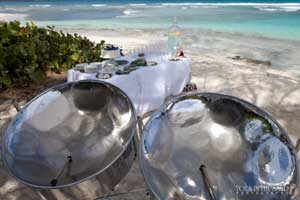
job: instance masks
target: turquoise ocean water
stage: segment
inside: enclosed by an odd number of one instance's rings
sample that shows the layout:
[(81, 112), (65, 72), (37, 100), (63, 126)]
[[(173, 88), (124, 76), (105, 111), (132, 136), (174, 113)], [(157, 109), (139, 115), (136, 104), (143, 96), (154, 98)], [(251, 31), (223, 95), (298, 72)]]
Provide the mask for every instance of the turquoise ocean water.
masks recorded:
[(181, 27), (188, 28), (202, 28), (220, 31), (254, 34), (277, 38), (294, 39), (300, 40), (300, 0), (290, 0), (286, 1), (270, 0), (260, 1), (256, 0), (242, 1), (237, 0), (201, 1), (187, 0), (187, 2), (177, 0), (167, 1), (133, 0), (129, 1), (101, 0), (49, 0), (13, 1), (0, 1), (0, 19), (4, 19), (9, 20), (18, 19), (22, 21), (33, 21), (42, 26), (51, 25), (58, 27), (86, 28), (167, 28), (172, 22), (176, 16), (178, 23)]

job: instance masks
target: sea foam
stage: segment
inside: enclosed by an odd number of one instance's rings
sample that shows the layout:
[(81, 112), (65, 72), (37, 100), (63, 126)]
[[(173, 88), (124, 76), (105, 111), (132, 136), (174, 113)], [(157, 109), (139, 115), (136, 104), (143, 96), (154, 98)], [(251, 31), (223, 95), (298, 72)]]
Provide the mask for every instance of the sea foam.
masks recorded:
[(142, 12), (138, 10), (128, 9), (127, 9), (123, 11), (123, 14), (125, 15), (118, 16), (116, 17), (121, 18), (131, 17), (135, 17), (140, 16), (138, 15)]
[(293, 12), (300, 11), (300, 3), (162, 3), (161, 5), (164, 7), (183, 7), (181, 8), (188, 6), (192, 8), (214, 8), (231, 6), (240, 6), (251, 7), (264, 11), (271, 11), (273, 12), (278, 11)]
[(45, 4), (36, 4), (32, 5), (29, 5), (29, 7), (40, 8), (47, 8), (52, 6), (53, 5)]
[(147, 4), (141, 3), (139, 4), (129, 4), (130, 6), (135, 7), (142, 7), (147, 6)]
[(95, 7), (103, 7), (107, 5), (105, 4), (93, 4), (90, 6)]
[(278, 5), (267, 5), (253, 6), (256, 8), (263, 11), (269, 11), (274, 12), (279, 11), (283, 12), (281, 11), (288, 12), (295, 12), (300, 11), (300, 4), (298, 5), (294, 4), (296, 5), (285, 5), (282, 4)]

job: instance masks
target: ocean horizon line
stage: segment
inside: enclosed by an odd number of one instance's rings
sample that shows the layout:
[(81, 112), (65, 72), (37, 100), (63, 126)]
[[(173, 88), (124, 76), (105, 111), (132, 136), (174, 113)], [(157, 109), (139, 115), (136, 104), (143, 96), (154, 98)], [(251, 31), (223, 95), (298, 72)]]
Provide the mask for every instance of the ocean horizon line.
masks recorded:
[[(66, 5), (68, 3), (72, 4), (73, 5), (91, 5), (96, 7), (100, 7), (110, 5), (125, 5), (136, 6), (159, 5), (169, 6), (192, 5), (234, 5), (240, 6), (263, 5), (287, 5), (289, 6), (300, 5), (300, 0), (298, 1), (258, 1), (226, 1), (228, 2), (213, 1), (207, 2), (209, 1), (199, 1), (195, 2), (187, 1), (176, 2), (176, 1), (167, 2), (163, 1), (152, 2), (144, 1), (146, 2), (137, 3), (117, 1), (106, 2), (101, 2), (90, 0), (92, 1), (70, 1), (66, 0), (60, 1), (37, 1), (31, 0), (33, 1), (0, 1), (0, 6), (6, 6), (13, 5), (18, 6), (16, 5), (22, 6), (37, 7), (41, 6), (45, 7), (53, 5)], [(59, 4), (62, 2), (66, 4)], [(58, 4), (54, 4), (56, 3), (60, 3)]]
[(248, 2), (239, 0), (199, 1), (187, 0), (183, 2), (178, 0), (166, 1), (157, 1), (143, 0), (145, 1), (105, 0), (101, 1), (91, 0), (81, 1), (77, 0), (73, 1), (69, 0), (39, 1), (32, 0), (24, 2), (14, 1), (0, 1), (0, 20), (12, 21), (17, 20), (24, 22), (29, 21), (35, 21), (39, 25), (53, 25), (57, 27), (85, 27), (96, 28), (100, 27), (107, 28), (117, 27), (128, 28), (155, 28), (170, 26), (175, 16), (179, 25), (185, 28), (203, 28), (228, 32), (257, 33), (266, 36), (293, 39), (298, 39), (300, 34), (300, 0), (276, 1), (278, 0), (252, 0)]
[[(22, 2), (14, 2), (17, 4), (12, 4), (4, 5), (3, 6), (4, 2), (0, 2), (0, 11), (25, 11), (28, 9), (49, 9), (53, 7), (66, 7), (65, 11), (71, 7), (75, 8), (78, 7), (78, 8), (83, 6), (87, 8), (88, 7), (94, 8), (96, 9), (124, 7), (143, 8), (158, 8), (179, 7), (202, 8), (225, 7), (252, 7), (260, 10), (269, 11), (273, 11), (300, 12), (300, 2), (257, 2), (211, 2), (172, 2), (164, 3), (166, 2), (138, 3), (118, 3), (113, 1), (110, 3), (95, 3), (94, 1), (88, 2), (80, 2), (74, 1), (76, 2), (69, 5), (70, 1), (64, 0), (64, 4), (55, 4), (54, 0), (52, 5), (50, 1), (44, 4), (40, 2), (36, 4), (22, 4)], [(30, 2), (37, 2), (35, 1), (27, 1)]]

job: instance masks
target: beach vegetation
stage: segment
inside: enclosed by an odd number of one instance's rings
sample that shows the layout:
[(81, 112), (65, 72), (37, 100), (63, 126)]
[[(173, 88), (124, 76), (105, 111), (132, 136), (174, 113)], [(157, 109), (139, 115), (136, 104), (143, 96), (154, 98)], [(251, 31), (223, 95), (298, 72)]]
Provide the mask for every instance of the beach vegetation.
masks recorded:
[(76, 34), (63, 33), (62, 31), (55, 31), (53, 26), (41, 27), (36, 26), (34, 23), (27, 23), (23, 27), (17, 20), (12, 22), (0, 22), (0, 88), (6, 88), (14, 86), (27, 86), (31, 84), (36, 84), (41, 82), (49, 71), (59, 73), (68, 69), (78, 63), (102, 61), (101, 52), (104, 46), (104, 40), (99, 43), (95, 43), (86, 38)]

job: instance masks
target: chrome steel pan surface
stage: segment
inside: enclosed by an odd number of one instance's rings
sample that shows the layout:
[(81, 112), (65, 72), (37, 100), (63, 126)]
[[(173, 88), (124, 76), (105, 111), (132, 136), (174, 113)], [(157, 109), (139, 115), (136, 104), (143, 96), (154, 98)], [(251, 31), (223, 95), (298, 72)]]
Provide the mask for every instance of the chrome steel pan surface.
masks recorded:
[[(121, 173), (122, 163), (124, 168), (128, 168), (128, 162), (127, 157), (132, 151), (132, 140), (136, 130), (135, 124), (136, 118), (133, 105), (126, 94), (116, 87), (108, 83), (96, 81), (81, 81), (79, 82), (65, 83), (54, 87), (41, 94), (28, 103), (17, 115), (10, 124), (5, 135), (2, 152), (5, 165), (11, 173), (16, 178), (29, 186), (46, 189), (60, 188), (76, 184), (106, 172), (110, 172), (110, 174), (106, 174), (102, 182), (117, 177), (114, 173)], [(118, 166), (114, 171), (110, 168)]]
[(299, 173), (295, 149), (287, 135), (277, 122), (267, 113), (250, 103), (234, 97), (211, 93), (193, 93), (176, 97), (165, 104), (161, 109), (152, 116), (145, 126), (140, 145), (140, 163), (144, 177), (149, 188), (155, 198), (160, 199), (235, 200), (239, 199), (256, 200), (277, 200), (292, 199), (294, 188), (298, 186), (298, 177)]

